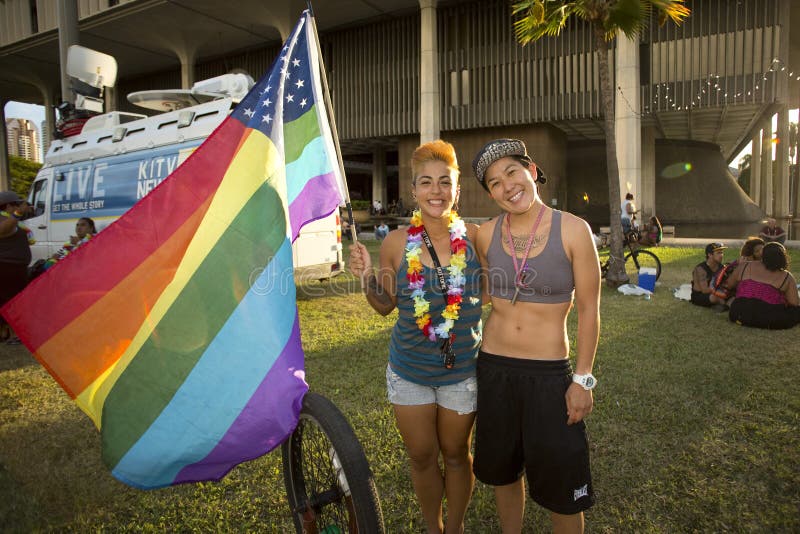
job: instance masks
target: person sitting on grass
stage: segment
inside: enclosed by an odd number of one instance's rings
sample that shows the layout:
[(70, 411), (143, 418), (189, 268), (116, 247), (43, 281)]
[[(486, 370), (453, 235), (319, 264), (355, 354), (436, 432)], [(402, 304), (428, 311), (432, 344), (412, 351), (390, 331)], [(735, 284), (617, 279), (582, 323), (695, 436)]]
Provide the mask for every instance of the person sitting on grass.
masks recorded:
[(375, 236), (377, 240), (383, 240), (388, 234), (390, 229), (386, 223), (383, 220), (379, 225), (375, 227)]
[(659, 244), (663, 236), (663, 230), (660, 222), (656, 216), (651, 216), (647, 224), (642, 228), (639, 240), (639, 244), (645, 246), (655, 246)]
[(762, 253), (765, 243), (763, 239), (759, 238), (749, 238), (743, 245), (740, 251), (740, 256), (736, 262), (741, 263), (748, 261), (760, 261), (762, 257)]
[[(343, 219), (341, 223), (341, 227), (342, 235), (348, 240), (353, 241), (353, 235), (351, 230), (353, 227), (347, 219)], [(354, 228), (357, 237), (361, 229), (360, 226), (356, 221)]]
[(780, 243), (767, 243), (763, 248), (761, 261), (742, 262), (725, 283), (729, 291), (736, 291), (736, 296), (730, 306), (729, 319), (741, 325), (770, 329), (783, 329), (790, 328), (800, 323), (800, 307), (796, 280), (788, 270), (789, 260), (786, 250)]
[(763, 227), (759, 234), (760, 237), (766, 242), (776, 242), (784, 244), (786, 240), (786, 231), (776, 224), (776, 219), (770, 217), (767, 221), (767, 225)]
[(691, 302), (697, 306), (711, 307), (716, 305), (725, 306), (725, 298), (714, 294), (714, 290), (711, 285), (712, 281), (722, 265), (724, 255), (724, 251), (727, 247), (721, 243), (713, 242), (707, 245), (705, 249), (706, 260), (700, 263), (694, 268), (692, 276), (692, 283)]
[[(751, 238), (744, 243), (740, 251), (740, 257), (733, 261), (722, 266), (714, 276), (710, 284), (713, 294), (721, 298), (730, 300), (730, 294), (726, 287), (726, 281), (741, 263), (753, 261), (760, 261), (762, 251), (764, 244), (763, 240), (759, 238)], [(730, 301), (725, 303), (729, 305)]]

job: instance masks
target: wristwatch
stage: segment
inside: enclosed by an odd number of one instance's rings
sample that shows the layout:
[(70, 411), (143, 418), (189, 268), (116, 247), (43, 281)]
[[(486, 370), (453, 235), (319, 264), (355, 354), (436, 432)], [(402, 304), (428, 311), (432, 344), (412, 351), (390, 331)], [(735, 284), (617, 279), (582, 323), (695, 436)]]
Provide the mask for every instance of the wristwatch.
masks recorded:
[(572, 381), (578, 384), (586, 390), (592, 390), (596, 386), (597, 382), (594, 376), (590, 373), (585, 375), (573, 374)]

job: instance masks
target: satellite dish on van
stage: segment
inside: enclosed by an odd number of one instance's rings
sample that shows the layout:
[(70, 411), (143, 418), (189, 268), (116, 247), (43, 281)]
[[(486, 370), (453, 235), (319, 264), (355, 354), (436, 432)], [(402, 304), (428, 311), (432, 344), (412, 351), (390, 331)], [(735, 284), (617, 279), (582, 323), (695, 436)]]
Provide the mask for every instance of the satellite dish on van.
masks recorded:
[(68, 50), (67, 67), (67, 74), (95, 88), (109, 87), (113, 87), (115, 83), (117, 75), (117, 64), (115, 58), (109, 55), (77, 45), (71, 45)]
[(172, 111), (182, 109), (221, 98), (221, 95), (211, 93), (195, 92), (188, 90), (146, 90), (128, 94), (127, 98), (130, 103), (148, 109), (164, 112)]

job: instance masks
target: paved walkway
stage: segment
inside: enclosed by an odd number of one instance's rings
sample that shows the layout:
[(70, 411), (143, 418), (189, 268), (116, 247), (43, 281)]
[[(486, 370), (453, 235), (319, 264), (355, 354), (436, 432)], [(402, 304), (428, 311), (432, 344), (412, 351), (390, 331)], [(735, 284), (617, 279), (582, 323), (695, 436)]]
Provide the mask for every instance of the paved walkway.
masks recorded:
[[(747, 239), (733, 239), (711, 238), (686, 238), (664, 237), (659, 245), (663, 246), (684, 247), (697, 247), (704, 248), (708, 243), (715, 242), (720, 242), (731, 248), (740, 248)], [(800, 249), (800, 240), (788, 240), (784, 245), (790, 249)]]
[[(664, 237), (659, 246), (682, 247), (689, 247), (704, 248), (708, 243), (715, 242), (720, 242), (731, 248), (739, 249), (747, 239), (701, 238), (686, 238)], [(359, 232), (359, 240), (367, 241), (371, 241), (375, 240), (375, 236), (373, 232)], [(785, 243), (786, 247), (790, 249), (800, 249), (800, 240), (790, 240)]]

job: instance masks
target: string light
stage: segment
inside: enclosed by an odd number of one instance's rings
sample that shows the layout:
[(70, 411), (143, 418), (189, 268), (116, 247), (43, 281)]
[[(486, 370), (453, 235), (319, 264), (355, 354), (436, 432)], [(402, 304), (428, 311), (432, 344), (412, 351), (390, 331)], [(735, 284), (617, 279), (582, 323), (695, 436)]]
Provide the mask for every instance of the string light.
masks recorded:
[[(756, 80), (761, 79), (754, 85), (754, 89), (746, 91), (742, 89), (734, 94), (728, 91), (727, 83), (720, 85), (720, 81), (725, 78), (721, 75), (714, 73), (709, 74), (705, 80), (698, 80), (700, 84), (695, 95), (689, 98), (688, 104), (679, 104), (670, 93), (671, 85), (678, 82), (664, 82), (656, 84), (652, 102), (644, 102), (643, 112), (636, 112), (621, 87), (617, 85), (617, 90), (631, 113), (640, 117), (646, 114), (654, 113), (659, 109), (687, 110), (702, 106), (704, 98), (709, 99), (709, 105), (713, 105), (714, 97), (723, 100), (726, 104), (730, 102), (754, 97), (754, 91), (759, 91), (766, 88), (765, 82), (769, 82), (770, 74), (774, 75), (781, 72), (786, 72), (789, 80), (800, 81), (800, 75), (791, 70), (787, 72), (787, 68), (779, 58), (773, 58), (766, 72), (747, 75)], [(777, 82), (773, 76), (772, 83)]]

